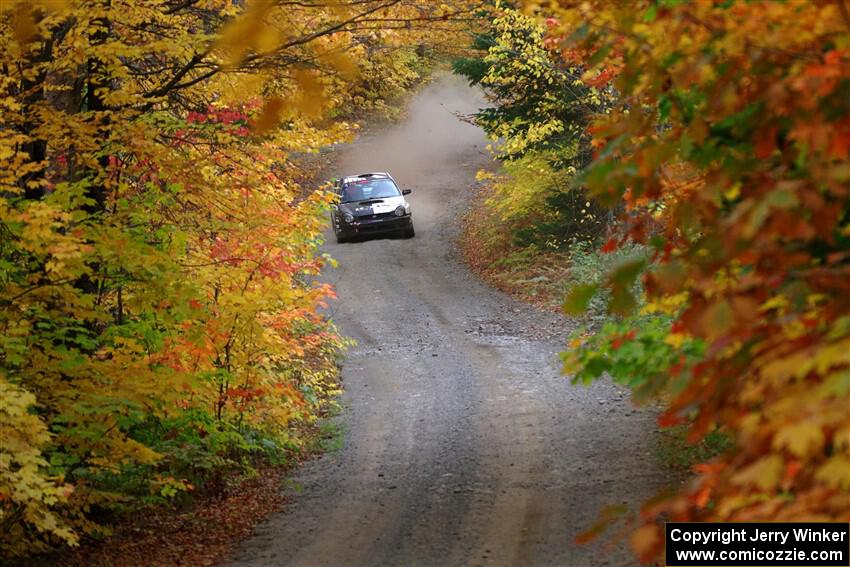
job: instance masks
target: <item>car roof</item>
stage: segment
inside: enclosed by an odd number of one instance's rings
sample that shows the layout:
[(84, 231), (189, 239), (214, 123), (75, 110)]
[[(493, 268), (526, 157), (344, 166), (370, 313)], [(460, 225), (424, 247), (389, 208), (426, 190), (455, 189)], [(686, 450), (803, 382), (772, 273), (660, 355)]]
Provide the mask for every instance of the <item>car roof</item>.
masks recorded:
[(360, 181), (368, 179), (388, 179), (393, 180), (389, 173), (385, 172), (371, 172), (351, 176), (347, 176), (342, 179), (341, 184), (344, 185), (351, 182)]

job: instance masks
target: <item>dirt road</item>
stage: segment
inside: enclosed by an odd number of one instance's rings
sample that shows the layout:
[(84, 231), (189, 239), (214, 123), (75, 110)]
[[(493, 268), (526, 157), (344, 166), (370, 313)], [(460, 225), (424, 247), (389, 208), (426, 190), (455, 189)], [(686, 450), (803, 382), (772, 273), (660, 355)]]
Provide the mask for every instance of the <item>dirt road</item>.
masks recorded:
[(410, 188), (417, 236), (413, 239), (378, 239), (326, 247), (341, 265), (328, 276), (337, 286), (339, 298), (332, 315), (343, 331), (359, 343), (346, 356), (343, 371), (345, 411), (339, 419), (344, 431), (344, 447), (304, 466), (295, 477), (292, 504), (261, 527), (233, 556), (230, 566), (527, 565), (593, 566), (634, 564), (623, 545), (607, 550), (600, 545), (578, 546), (572, 541), (606, 505), (637, 502), (652, 493), (659, 482), (650, 445), (651, 414), (633, 409), (623, 392), (605, 383), (589, 388), (574, 387), (559, 374), (557, 352), (563, 348), (564, 321), (514, 302), (470, 276), (454, 251), (455, 218), (474, 184), (476, 170), (488, 164), (482, 132), (456, 119), (452, 111), (471, 112), (484, 104), (478, 93), (449, 75), (435, 81), (412, 100), (407, 119), (391, 129), (367, 135), (341, 151), (339, 174), (389, 170), (403, 188)]

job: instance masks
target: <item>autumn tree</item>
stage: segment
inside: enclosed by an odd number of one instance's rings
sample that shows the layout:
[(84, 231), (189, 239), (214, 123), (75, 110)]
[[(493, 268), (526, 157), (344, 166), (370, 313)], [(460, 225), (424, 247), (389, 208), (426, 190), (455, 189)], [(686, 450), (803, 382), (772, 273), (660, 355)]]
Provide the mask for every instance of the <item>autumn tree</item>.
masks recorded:
[[(0, 7), (0, 109), (0, 394), (0, 552), (17, 556), (102, 531), (91, 517), (115, 506), (168, 499), (264, 453), (276, 455), (301, 443), (295, 426), (315, 420), (335, 390), (335, 358), (342, 340), (318, 310), (334, 292), (314, 279), (328, 260), (318, 252), (331, 193), (296, 182), (307, 177), (296, 157), (350, 137), (355, 126), (336, 117), (376, 106), (417, 79), (415, 47), (424, 42), (443, 45), (470, 13), (464, 2), (439, 5), (417, 1), (283, 2), (264, 0), (242, 3), (217, 0), (87, 0), (60, 2), (5, 2)], [(378, 83), (370, 73), (386, 73)]]
[[(847, 178), (850, 69), (850, 19), (844, 2), (670, 2), (645, 0), (625, 6), (610, 2), (554, 3), (523, 2), (528, 9), (557, 19), (562, 49), (582, 48), (589, 53), (587, 73), (616, 70), (617, 106), (590, 126), (599, 151), (582, 178), (596, 197), (607, 202), (625, 199), (624, 238), (651, 245), (656, 252), (646, 273), (641, 260), (620, 265), (606, 280), (614, 311), (626, 315), (635, 308), (632, 283), (643, 272), (649, 310), (668, 314), (670, 324), (612, 329), (565, 353), (569, 370), (588, 380), (608, 372), (634, 387), (642, 399), (662, 399), (667, 407), (659, 419), (662, 425), (686, 424), (692, 443), (717, 430), (729, 440), (729, 450), (695, 468), (695, 478), (672, 497), (645, 504), (642, 524), (632, 541), (645, 562), (657, 558), (664, 543), (659, 519), (702, 521), (850, 520), (850, 293), (850, 191)], [(579, 309), (597, 289), (577, 289), (567, 301), (571, 310)]]
[(574, 182), (575, 174), (589, 162), (591, 157), (590, 137), (587, 128), (591, 116), (604, 112), (610, 103), (612, 93), (606, 81), (583, 78), (584, 64), (575, 53), (553, 49), (553, 43), (547, 39), (547, 30), (554, 22), (542, 23), (514, 9), (500, 6), (488, 11), (489, 27), (476, 36), (473, 45), (479, 53), (455, 61), (455, 71), (467, 77), (470, 83), (484, 88), (490, 105), (476, 113), (474, 118), (494, 142), (494, 155), (505, 164), (505, 175), (494, 183), (496, 193), (490, 203), (505, 221), (515, 226), (515, 237), (518, 244), (562, 248), (572, 239), (595, 239), (604, 231), (607, 219), (606, 210), (589, 198), (581, 187)]

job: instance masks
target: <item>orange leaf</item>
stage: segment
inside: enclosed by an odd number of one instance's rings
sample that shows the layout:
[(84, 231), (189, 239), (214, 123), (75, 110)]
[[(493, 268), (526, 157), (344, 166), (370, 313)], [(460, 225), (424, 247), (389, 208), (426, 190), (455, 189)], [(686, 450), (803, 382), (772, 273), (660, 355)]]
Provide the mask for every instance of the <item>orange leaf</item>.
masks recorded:
[(631, 546), (642, 562), (648, 562), (654, 559), (661, 552), (662, 539), (660, 536), (658, 527), (654, 525), (644, 525), (633, 533), (631, 539)]
[(705, 508), (705, 507), (709, 500), (711, 495), (711, 491), (710, 487), (706, 486), (698, 491), (693, 497), (693, 500), (696, 505), (701, 508)]

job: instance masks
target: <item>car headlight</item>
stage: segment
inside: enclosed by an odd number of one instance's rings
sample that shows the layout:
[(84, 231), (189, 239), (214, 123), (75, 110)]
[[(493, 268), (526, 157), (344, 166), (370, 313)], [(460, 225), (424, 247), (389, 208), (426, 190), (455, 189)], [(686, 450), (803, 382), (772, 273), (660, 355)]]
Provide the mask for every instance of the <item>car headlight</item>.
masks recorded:
[(351, 223), (355, 220), (354, 219), (353, 215), (346, 213), (345, 215), (344, 213), (343, 219), (345, 222), (350, 224)]
[(396, 208), (394, 212), (395, 216), (396, 216), (400, 217), (405, 215), (406, 211), (404, 207), (400, 205)]

